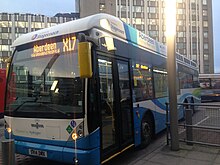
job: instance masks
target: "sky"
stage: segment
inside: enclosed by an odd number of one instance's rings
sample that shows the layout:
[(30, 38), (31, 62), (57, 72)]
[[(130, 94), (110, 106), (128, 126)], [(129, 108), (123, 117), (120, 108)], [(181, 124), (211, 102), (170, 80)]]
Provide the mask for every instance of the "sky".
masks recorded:
[(75, 8), (75, 0), (0, 0), (0, 12), (4, 12), (15, 13), (13, 12), (22, 13), (41, 14), (48, 16), (53, 16), (57, 13), (72, 12), (74, 12)]
[(220, 73), (220, 29), (219, 31), (220, 27), (220, 14), (219, 10), (220, 4), (220, 0), (212, 0), (213, 4), (212, 3), (213, 9), (212, 8), (213, 12), (213, 29), (214, 45), (214, 59), (215, 73)]
[[(0, 0), (0, 12), (7, 12), (12, 13), (16, 12), (19, 13), (23, 13), (42, 14), (48, 16), (53, 16), (57, 13), (67, 13), (74, 12), (75, 8), (75, 0)], [(220, 73), (220, 22), (220, 12), (218, 11), (220, 6), (220, 0), (212, 0), (213, 4), (213, 23), (214, 51), (214, 63), (215, 73)]]

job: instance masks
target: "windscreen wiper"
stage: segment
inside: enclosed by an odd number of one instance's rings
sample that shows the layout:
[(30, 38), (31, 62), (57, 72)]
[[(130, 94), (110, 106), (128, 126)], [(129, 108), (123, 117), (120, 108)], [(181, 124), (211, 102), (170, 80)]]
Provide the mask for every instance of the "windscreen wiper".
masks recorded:
[(48, 107), (48, 108), (53, 110), (54, 111), (69, 117), (72, 115), (70, 113), (66, 113), (58, 109), (48, 105), (49, 104), (42, 104), (47, 107)]
[(24, 101), (20, 104), (20, 105), (16, 107), (13, 111), (14, 112), (18, 111), (24, 104), (28, 103), (32, 103), (37, 101), (37, 97), (35, 97), (35, 98), (31, 100), (32, 99)]

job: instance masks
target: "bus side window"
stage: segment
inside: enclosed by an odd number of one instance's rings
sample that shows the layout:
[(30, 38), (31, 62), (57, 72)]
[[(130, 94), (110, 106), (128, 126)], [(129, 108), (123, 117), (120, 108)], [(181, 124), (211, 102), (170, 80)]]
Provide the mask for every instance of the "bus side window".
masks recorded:
[(141, 101), (153, 98), (154, 97), (153, 86), (152, 79), (152, 75), (151, 70), (146, 68), (147, 69), (135, 68), (134, 71), (134, 88), (135, 100), (137, 101)]

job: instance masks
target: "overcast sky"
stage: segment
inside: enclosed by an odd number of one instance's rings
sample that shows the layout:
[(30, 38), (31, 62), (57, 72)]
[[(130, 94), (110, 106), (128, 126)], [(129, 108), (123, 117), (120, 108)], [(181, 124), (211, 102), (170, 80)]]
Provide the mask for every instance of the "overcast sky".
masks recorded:
[[(53, 16), (57, 13), (62, 12), (74, 12), (75, 6), (75, 0), (0, 0), (0, 12), (7, 12), (12, 13), (16, 12), (20, 13), (24, 13), (41, 14), (49, 16)], [(220, 73), (220, 14), (219, 10), (220, 6), (220, 0), (212, 0), (213, 2), (213, 27), (214, 33), (213, 31), (214, 41), (214, 53), (215, 71), (216, 73)]]
[(41, 14), (49, 16), (53, 16), (57, 13), (68, 12), (74, 12), (75, 6), (75, 0), (0, 0), (0, 12), (8, 12), (12, 13), (16, 12), (20, 13), (24, 13)]
[(214, 59), (215, 71), (216, 73), (220, 73), (220, 10), (219, 12), (220, 6), (220, 0), (212, 0), (213, 4), (213, 28), (214, 32), (213, 30), (214, 44)]

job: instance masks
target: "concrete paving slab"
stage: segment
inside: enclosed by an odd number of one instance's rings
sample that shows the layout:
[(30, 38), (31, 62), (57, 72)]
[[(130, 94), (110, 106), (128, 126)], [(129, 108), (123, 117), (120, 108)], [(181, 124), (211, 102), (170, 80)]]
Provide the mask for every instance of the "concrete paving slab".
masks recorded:
[(169, 155), (166, 155), (162, 153), (159, 153), (157, 154), (152, 158), (147, 161), (157, 163), (164, 165), (180, 165), (178, 164), (184, 160), (182, 157), (178, 157)]
[(205, 152), (193, 151), (188, 151), (188, 153), (186, 157), (186, 159), (190, 159), (204, 161), (214, 162), (215, 158), (216, 158), (217, 154), (209, 153)]
[(196, 160), (192, 159), (185, 159), (181, 162), (179, 162), (179, 165), (212, 165), (212, 163), (207, 161)]
[(167, 155), (181, 157), (187, 157), (185, 156), (189, 153), (187, 152), (189, 151), (181, 149), (178, 151), (171, 151), (170, 147), (168, 146), (164, 146), (161, 150), (162, 153)]
[(194, 145), (193, 148), (194, 151), (204, 152), (207, 153), (211, 153), (216, 154), (220, 153), (220, 148), (218, 147), (205, 146), (199, 145)]
[(217, 155), (214, 161), (214, 163), (220, 164), (220, 155)]

